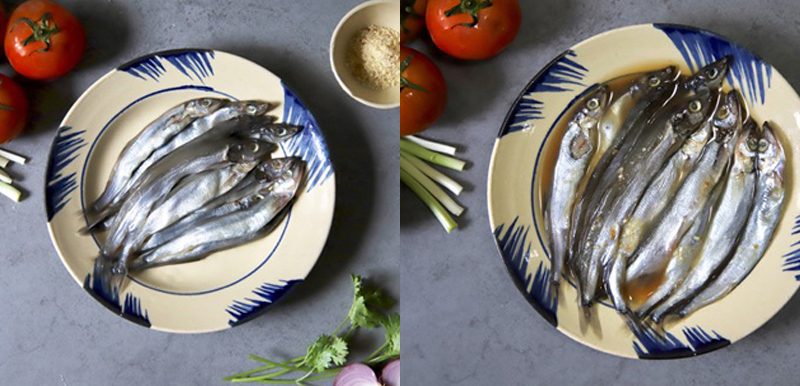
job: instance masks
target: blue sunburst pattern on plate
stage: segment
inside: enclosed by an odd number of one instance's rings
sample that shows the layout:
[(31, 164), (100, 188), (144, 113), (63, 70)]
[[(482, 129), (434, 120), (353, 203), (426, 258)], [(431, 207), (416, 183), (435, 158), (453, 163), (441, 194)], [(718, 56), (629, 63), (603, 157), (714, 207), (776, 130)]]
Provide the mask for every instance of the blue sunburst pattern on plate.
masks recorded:
[(232, 326), (238, 325), (252, 318), (257, 315), (280, 298), (295, 285), (303, 281), (301, 280), (290, 280), (286, 281), (282, 280), (282, 283), (277, 284), (265, 283), (251, 292), (257, 297), (249, 298), (242, 300), (235, 300), (231, 305), (226, 308), (226, 312), (232, 316), (228, 323)]
[(694, 355), (696, 355), (715, 350), (726, 346), (730, 344), (729, 340), (723, 337), (717, 332), (712, 330), (713, 335), (708, 333), (698, 326), (699, 327), (686, 327), (682, 330), (684, 335), (694, 351)]
[(583, 81), (589, 70), (578, 62), (577, 55), (574, 51), (568, 50), (542, 70), (526, 88), (516, 102), (509, 115), (500, 133), (500, 137), (510, 133), (526, 129), (530, 121), (543, 119), (544, 102), (535, 97), (535, 93), (546, 93), (572, 91), (578, 87), (585, 87)]
[(129, 293), (127, 294), (122, 302), (118, 293), (115, 288), (108, 292), (103, 282), (99, 279), (99, 275), (93, 275), (90, 273), (85, 276), (83, 285), (84, 289), (100, 302), (113, 312), (135, 323), (149, 328), (151, 325), (147, 312), (142, 306), (140, 299)]
[[(783, 255), (784, 260), (783, 267), (783, 271), (793, 272), (800, 271), (800, 241), (796, 241), (790, 246), (794, 249)], [(794, 224), (792, 230), (791, 234), (794, 235), (800, 234), (800, 216), (796, 216)], [(795, 277), (796, 280), (800, 281), (800, 274), (796, 274)]]
[(157, 53), (137, 59), (118, 68), (123, 71), (143, 80), (151, 79), (158, 82), (160, 77), (164, 75), (167, 71), (166, 62), (190, 79), (202, 82), (206, 78), (214, 74), (212, 63), (215, 55), (213, 50), (177, 50)]
[(682, 55), (687, 65), (694, 71), (708, 64), (729, 55), (733, 58), (728, 76), (728, 82), (740, 90), (753, 103), (765, 104), (766, 91), (771, 85), (772, 67), (767, 63), (744, 48), (728, 41), (710, 32), (685, 27), (666, 24), (654, 24), (654, 27), (664, 32)]
[(682, 330), (688, 344), (683, 342), (674, 335), (670, 333), (666, 332), (663, 336), (650, 329), (644, 329), (634, 332), (638, 342), (633, 341), (633, 347), (639, 358), (646, 359), (664, 359), (677, 358), (697, 355), (712, 351), (729, 345), (730, 341), (715, 331), (712, 331), (713, 335), (708, 333), (697, 325), (696, 327), (684, 327)]
[(300, 156), (306, 163), (306, 188), (309, 193), (315, 187), (325, 182), (333, 173), (328, 150), (317, 122), (310, 112), (294, 94), (284, 85), (284, 107), (283, 118), (285, 122), (302, 126), (303, 130), (289, 140), (286, 146), (288, 155)]
[(66, 167), (70, 165), (77, 157), (76, 152), (86, 145), (83, 135), (85, 130), (76, 131), (71, 127), (65, 126), (58, 129), (56, 135), (52, 148), (46, 172), (46, 210), (49, 222), (69, 201), (68, 196), (78, 187), (77, 180), (77, 173), (75, 172), (64, 175), (62, 173)]
[(694, 355), (692, 348), (678, 339), (672, 334), (667, 332), (663, 337), (657, 333), (649, 329), (643, 329), (634, 332), (638, 342), (633, 341), (633, 347), (639, 358), (646, 359), (661, 359), (683, 357)]
[(493, 232), (500, 252), (508, 267), (514, 274), (517, 284), (521, 286), (536, 309), (553, 325), (557, 325), (557, 295), (551, 290), (550, 281), (551, 273), (549, 268), (541, 260), (533, 276), (528, 271), (528, 265), (530, 260), (531, 244), (528, 240), (528, 234), (531, 226), (524, 226), (518, 223), (520, 217), (516, 217), (504, 231), (504, 224), (499, 225)]

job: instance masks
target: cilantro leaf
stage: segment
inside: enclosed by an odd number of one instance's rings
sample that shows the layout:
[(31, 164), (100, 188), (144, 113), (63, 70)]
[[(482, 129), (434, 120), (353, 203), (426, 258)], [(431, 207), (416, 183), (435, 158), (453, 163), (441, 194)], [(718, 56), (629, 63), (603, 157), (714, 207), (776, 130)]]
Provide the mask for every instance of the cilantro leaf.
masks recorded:
[(354, 290), (353, 301), (347, 315), (347, 319), (350, 323), (352, 329), (361, 327), (368, 328), (373, 328), (379, 326), (385, 318), (384, 314), (375, 304), (388, 304), (388, 297), (382, 294), (380, 290), (366, 285), (361, 277), (356, 275), (352, 275)]
[(399, 313), (392, 313), (385, 318), (382, 324), (385, 330), (385, 334), (386, 348), (383, 356), (389, 358), (400, 355), (400, 317)]
[(308, 349), (306, 354), (301, 363), (301, 365), (308, 368), (314, 372), (321, 372), (333, 366), (339, 366), (345, 363), (349, 352), (348, 346), (347, 342), (338, 336), (332, 335), (320, 335), (317, 339)]

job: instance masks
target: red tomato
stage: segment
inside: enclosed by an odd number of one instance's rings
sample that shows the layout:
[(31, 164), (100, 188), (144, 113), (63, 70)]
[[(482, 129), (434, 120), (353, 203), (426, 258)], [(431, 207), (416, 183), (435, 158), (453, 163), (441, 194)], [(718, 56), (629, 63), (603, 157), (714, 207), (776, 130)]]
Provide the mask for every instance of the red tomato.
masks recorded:
[(4, 43), (5, 53), (12, 67), (20, 74), (31, 79), (44, 80), (54, 79), (64, 75), (72, 69), (79, 61), (83, 54), (85, 46), (85, 34), (77, 19), (64, 8), (49, 0), (28, 0), (17, 7), (10, 16)]
[(401, 47), (401, 54), (400, 129), (400, 135), (410, 135), (424, 130), (437, 120), (444, 110), (447, 96), (446, 84), (441, 72), (430, 59), (420, 52), (408, 47)]
[(403, 0), (401, 6), (401, 28), (400, 41), (402, 45), (409, 44), (418, 38), (424, 28), (427, 0)]
[(429, 0), (426, 13), (426, 24), (432, 39), (436, 46), (449, 55), (460, 59), (477, 60), (487, 59), (496, 55), (512, 42), (518, 33), (521, 21), (521, 12), (518, 0)]
[(4, 75), (0, 74), (0, 143), (4, 143), (9, 141), (19, 135), (24, 128), (28, 115), (28, 102), (25, 94), (22, 88), (10, 78)]

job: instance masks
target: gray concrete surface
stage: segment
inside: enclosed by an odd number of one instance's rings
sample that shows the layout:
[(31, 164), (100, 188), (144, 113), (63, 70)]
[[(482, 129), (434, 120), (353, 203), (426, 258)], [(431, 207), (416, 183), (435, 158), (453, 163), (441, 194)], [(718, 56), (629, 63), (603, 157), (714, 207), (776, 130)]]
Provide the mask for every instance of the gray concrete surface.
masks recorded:
[[(330, 330), (342, 319), (351, 300), (350, 272), (357, 272), (380, 280), (392, 293), (399, 294), (398, 260), (387, 251), (397, 250), (399, 234), (398, 185), (397, 144), (398, 110), (379, 111), (361, 105), (349, 98), (338, 86), (328, 64), (328, 42), (338, 19), (360, 0), (335, 1), (177, 1), (61, 0), (84, 23), (90, 44), (85, 58), (73, 74), (52, 83), (24, 82), (33, 105), (32, 123), (25, 134), (6, 147), (32, 157), (29, 165), (13, 170), (25, 179), (20, 184), (30, 195), (19, 205), (0, 199), (0, 331), (0, 385), (223, 385), (222, 376), (249, 368), (248, 353), (277, 357), (300, 354), (317, 335)], [(337, 206), (331, 235), (322, 257), (308, 279), (264, 315), (235, 329), (205, 335), (173, 335), (145, 329), (111, 314), (76, 285), (62, 265), (48, 237), (43, 200), (43, 175), (49, 146), (58, 124), (75, 99), (94, 81), (114, 67), (140, 55), (168, 48), (205, 47), (228, 51), (256, 61), (284, 79), (308, 105), (325, 131), (337, 174)]]
[[(522, 0), (524, 11), (522, 31), (508, 51), (495, 59), (479, 63), (461, 63), (433, 54), (448, 82), (450, 97), (444, 117), (427, 135), (466, 145), (464, 156), (473, 162), (472, 168), (458, 177), (473, 188), (460, 199), (469, 208), (461, 222), (462, 230), (446, 236), (424, 206), (407, 189), (401, 189), (402, 292), (404, 385), (688, 385), (726, 384), (735, 385), (797, 385), (796, 360), (800, 339), (800, 325), (795, 324), (800, 307), (796, 297), (771, 321), (747, 338), (724, 349), (695, 358), (672, 361), (646, 361), (624, 360), (591, 350), (556, 331), (534, 311), (516, 289), (494, 247), (487, 216), (485, 184), (492, 144), (504, 117), (515, 98), (531, 77), (561, 51), (592, 35), (615, 27), (648, 22), (672, 22), (699, 26), (715, 31), (745, 45), (774, 65), (794, 86), (800, 86), (800, 68), (796, 65), (800, 31), (797, 1), (588, 1)], [(433, 51), (425, 43), (414, 46)]]

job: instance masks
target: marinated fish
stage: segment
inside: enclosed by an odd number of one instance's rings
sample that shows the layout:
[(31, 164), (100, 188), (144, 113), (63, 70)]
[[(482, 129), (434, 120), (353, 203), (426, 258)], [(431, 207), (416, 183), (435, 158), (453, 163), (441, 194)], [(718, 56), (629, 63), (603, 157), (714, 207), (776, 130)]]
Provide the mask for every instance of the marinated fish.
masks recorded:
[[(660, 292), (669, 294), (669, 298), (655, 299), (649, 302), (651, 306), (663, 300), (665, 301), (653, 310), (651, 317), (655, 322), (660, 322), (665, 315), (699, 291), (715, 271), (725, 262), (736, 242), (751, 210), (755, 186), (755, 153), (757, 145), (757, 131), (749, 122), (737, 143), (732, 166), (728, 176), (726, 185), (708, 232), (708, 239), (701, 250), (695, 263), (684, 268), (691, 269), (682, 281), (667, 281), (661, 286), (666, 288)], [(649, 311), (643, 308), (642, 313)]]
[(550, 244), (552, 267), (552, 285), (557, 286), (561, 277), (562, 267), (567, 253), (571, 214), (579, 183), (583, 177), (590, 159), (595, 151), (598, 123), (608, 103), (610, 95), (607, 86), (600, 85), (588, 93), (583, 104), (569, 123), (561, 142), (554, 172), (550, 195), (546, 213), (550, 238)]
[(727, 294), (742, 282), (760, 260), (771, 241), (775, 229), (779, 221), (784, 197), (784, 174), (785, 156), (782, 146), (775, 136), (769, 124), (764, 122), (762, 137), (758, 142), (757, 169), (757, 177), (754, 206), (750, 214), (738, 245), (731, 259), (713, 281), (684, 307), (679, 312), (679, 316), (683, 317), (719, 299)]
[(656, 128), (641, 136), (616, 173), (616, 182), (604, 193), (607, 197), (595, 211), (595, 215), (589, 227), (586, 238), (583, 242), (582, 250), (588, 261), (587, 269), (580, 273), (586, 286), (582, 294), (582, 304), (589, 307), (596, 299), (596, 291), (601, 275), (610, 272), (610, 264), (616, 252), (624, 220), (628, 217), (651, 180), (672, 153), (682, 146), (686, 138), (699, 128), (716, 106), (718, 99), (715, 93), (704, 91), (694, 95), (686, 102), (673, 108), (669, 118), (662, 128)]
[(722, 110), (714, 119), (712, 140), (707, 146), (696, 165), (676, 194), (670, 206), (664, 213), (660, 222), (631, 258), (625, 277), (627, 294), (648, 294), (660, 286), (664, 279), (665, 268), (683, 236), (689, 229), (708, 201), (714, 188), (729, 164), (733, 148), (741, 132), (741, 115), (738, 106), (738, 97), (729, 93), (726, 97), (726, 104), (736, 103), (736, 109)]
[[(675, 67), (668, 67), (661, 70), (648, 73), (638, 79), (615, 101), (610, 106), (601, 124), (606, 126), (601, 131), (609, 133), (600, 137), (614, 137), (613, 141), (603, 153), (596, 166), (588, 171), (589, 179), (582, 184), (586, 188), (581, 190), (581, 194), (576, 201), (572, 214), (570, 238), (571, 250), (569, 254), (569, 267), (572, 274), (577, 280), (579, 291), (585, 286), (580, 280), (578, 273), (585, 269), (586, 260), (581, 258), (580, 250), (578, 241), (582, 239), (585, 234), (585, 220), (587, 208), (597, 206), (593, 196), (599, 196), (594, 192), (603, 192), (613, 179), (605, 178), (607, 169), (617, 169), (611, 165), (621, 163), (624, 155), (620, 155), (621, 149), (633, 128), (638, 125), (639, 121), (648, 118), (653, 110), (672, 97), (675, 91), (679, 74)], [(616, 116), (617, 113), (624, 114), (624, 117)], [(620, 121), (618, 129), (613, 128)]]

